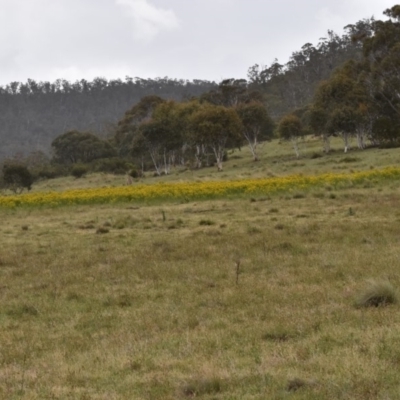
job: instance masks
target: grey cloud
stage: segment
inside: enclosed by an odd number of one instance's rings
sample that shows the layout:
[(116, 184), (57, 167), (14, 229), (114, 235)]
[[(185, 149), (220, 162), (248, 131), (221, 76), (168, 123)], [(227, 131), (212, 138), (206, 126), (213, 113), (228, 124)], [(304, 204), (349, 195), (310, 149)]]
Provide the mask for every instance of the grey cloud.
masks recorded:
[(127, 7), (133, 21), (133, 30), (135, 38), (146, 41), (146, 42), (154, 38), (158, 34), (164, 30), (173, 30), (179, 28), (179, 23), (174, 12), (173, 11), (155, 7), (146, 0), (116, 0), (116, 4), (118, 5)]
[(292, 53), (308, 42), (316, 43), (330, 28), (341, 34), (343, 26), (373, 15), (382, 19), (382, 11), (393, 5), (392, 0), (306, 0), (302, 1), (286, 0), (277, 1), (267, 0), (0, 0), (0, 84), (5, 84), (13, 80), (25, 81), (28, 77), (39, 80), (53, 80), (59, 77), (74, 79), (82, 78), (91, 79), (96, 76), (111, 78), (130, 76), (150, 77), (167, 76), (175, 78), (218, 80), (230, 77), (246, 77), (247, 69), (254, 64), (270, 64), (276, 57), (284, 64)]

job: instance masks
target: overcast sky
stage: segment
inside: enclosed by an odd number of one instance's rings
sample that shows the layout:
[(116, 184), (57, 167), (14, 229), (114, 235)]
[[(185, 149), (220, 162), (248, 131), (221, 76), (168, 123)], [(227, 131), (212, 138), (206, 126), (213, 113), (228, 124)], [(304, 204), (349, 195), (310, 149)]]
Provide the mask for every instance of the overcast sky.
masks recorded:
[(127, 76), (145, 78), (166, 77), (184, 79), (201, 79), (219, 81), (226, 78), (246, 78), (248, 68), (255, 64), (268, 65), (277, 57), (281, 63), (286, 63), (292, 52), (298, 50), (307, 42), (316, 44), (329, 28), (342, 35), (345, 25), (373, 16), (377, 19), (385, 19), (381, 12), (397, 3), (385, 0), (0, 0), (0, 86), (13, 81), (25, 81), (29, 79), (53, 81), (59, 78), (75, 80), (84, 78), (90, 80), (97, 76), (123, 79)]

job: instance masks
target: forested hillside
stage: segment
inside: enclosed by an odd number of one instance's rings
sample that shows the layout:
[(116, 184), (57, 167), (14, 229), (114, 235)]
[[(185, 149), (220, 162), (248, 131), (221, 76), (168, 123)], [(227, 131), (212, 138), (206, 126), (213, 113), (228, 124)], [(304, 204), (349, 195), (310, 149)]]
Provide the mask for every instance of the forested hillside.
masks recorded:
[[(390, 19), (386, 21), (366, 19), (347, 25), (342, 36), (331, 31), (315, 45), (307, 43), (298, 51), (294, 51), (287, 64), (280, 64), (277, 59), (269, 66), (261, 67), (257, 64), (249, 68), (248, 80), (231, 78), (218, 83), (200, 80), (188, 81), (165, 78), (150, 79), (130, 78), (109, 81), (99, 77), (90, 82), (83, 80), (72, 83), (62, 79), (52, 83), (29, 80), (25, 83), (14, 82), (0, 89), (0, 159), (20, 153), (26, 154), (39, 150), (48, 153), (53, 143), (53, 161), (67, 163), (88, 163), (101, 158), (120, 157), (144, 170), (151, 163), (159, 175), (162, 163), (166, 174), (172, 164), (201, 166), (211, 153), (220, 169), (225, 151), (233, 146), (249, 145), (256, 161), (258, 142), (271, 137), (273, 125), (278, 124), (277, 132), (284, 139), (293, 141), (296, 153), (296, 139), (311, 132), (324, 138), (325, 151), (329, 151), (329, 137), (342, 135), (347, 149), (349, 136), (356, 135), (361, 149), (368, 139), (372, 144), (397, 143), (398, 115), (398, 81), (399, 5), (383, 12)], [(78, 154), (70, 155), (71, 149), (79, 149)]]
[(108, 81), (102, 78), (96, 78), (91, 82), (83, 80), (72, 83), (65, 80), (58, 80), (52, 83), (29, 80), (25, 83), (13, 82), (4, 87), (0, 87), (0, 159), (18, 153), (28, 153), (39, 150), (49, 153), (51, 141), (59, 135), (70, 130), (80, 130), (89, 131), (103, 136), (113, 131), (113, 126), (124, 114), (126, 110), (130, 108), (144, 96), (156, 95), (166, 99), (180, 100), (194, 96), (198, 96), (217, 85), (212, 82), (199, 80), (189, 81), (161, 78), (153, 80), (127, 77), (124, 81), (120, 80), (114, 80)]
[(334, 70), (349, 60), (362, 60), (362, 43), (353, 39), (357, 36), (370, 37), (373, 32), (374, 19), (365, 19), (353, 24), (347, 25), (344, 29), (345, 33), (341, 36), (328, 29), (326, 37), (320, 39), (317, 45), (307, 43), (298, 51), (293, 52), (287, 64), (280, 64), (277, 59), (269, 66), (262, 67), (257, 64), (248, 69), (248, 84), (254, 89), (260, 90), (264, 95), (271, 117), (277, 119), (291, 111), (303, 107), (312, 101), (316, 88), (321, 81), (328, 79)]

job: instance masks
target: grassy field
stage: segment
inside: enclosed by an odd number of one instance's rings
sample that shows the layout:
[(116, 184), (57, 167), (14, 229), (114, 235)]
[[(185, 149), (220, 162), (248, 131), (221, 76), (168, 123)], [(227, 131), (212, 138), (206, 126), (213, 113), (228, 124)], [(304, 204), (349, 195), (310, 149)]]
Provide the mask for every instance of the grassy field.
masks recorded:
[[(356, 304), (373, 280), (400, 289), (399, 261), (400, 253), (400, 181), (395, 180), (341, 188), (323, 187), (263, 196), (240, 196), (230, 199), (145, 204), (127, 203), (61, 207), (1, 209), (0, 288), (0, 399), (7, 399), (253, 399), (398, 399), (400, 388), (398, 369), (400, 365), (400, 317), (398, 305), (358, 308)], [(288, 144), (270, 143), (263, 148), (263, 161), (252, 163), (246, 150), (232, 154), (221, 174), (211, 169), (179, 172), (163, 179), (169, 181), (233, 179), (300, 174), (309, 175), (327, 172), (354, 172), (395, 165), (400, 161), (399, 149), (354, 151), (346, 155), (338, 151), (328, 156), (313, 158), (321, 143), (309, 140), (304, 146), (301, 160), (294, 159)], [(121, 184), (123, 178), (101, 175), (90, 175), (83, 179), (66, 178), (37, 184), (34, 191)], [(145, 178), (144, 183), (158, 182), (161, 178)]]

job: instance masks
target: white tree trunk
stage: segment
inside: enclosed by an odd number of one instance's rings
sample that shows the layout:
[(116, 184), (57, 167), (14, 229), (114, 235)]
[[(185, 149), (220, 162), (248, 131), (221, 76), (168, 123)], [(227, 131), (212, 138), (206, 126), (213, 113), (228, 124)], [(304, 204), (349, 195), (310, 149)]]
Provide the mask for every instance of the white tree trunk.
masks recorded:
[(346, 152), (350, 149), (349, 142), (349, 134), (345, 132), (344, 133), (343, 131), (342, 136), (344, 143), (344, 153), (348, 153)]
[(253, 161), (257, 161), (259, 160), (257, 152), (257, 147), (258, 143), (256, 138), (253, 143), (251, 142), (249, 142), (249, 146), (253, 157)]
[(159, 165), (158, 164), (158, 153), (155, 149), (151, 149), (149, 152), (155, 168), (156, 170), (157, 175), (161, 176), (161, 170)]
[(322, 135), (323, 141), (323, 146), (325, 154), (330, 152), (330, 136), (328, 134), (324, 134)]
[(198, 169), (202, 168), (202, 161), (203, 157), (202, 146), (200, 145), (196, 145), (195, 160), (196, 158), (196, 168)]
[(358, 130), (356, 135), (358, 148), (361, 149), (365, 149), (365, 135), (363, 131), (362, 130)]
[(248, 141), (249, 147), (253, 157), (253, 161), (257, 161), (259, 160), (257, 152), (258, 141), (257, 138), (257, 133), (254, 133), (252, 138), (249, 134), (247, 134), (245, 133), (244, 135), (247, 141)]
[(224, 149), (219, 146), (214, 146), (216, 147), (212, 147), (216, 160), (218, 171), (222, 171), (223, 169), (223, 159)]

